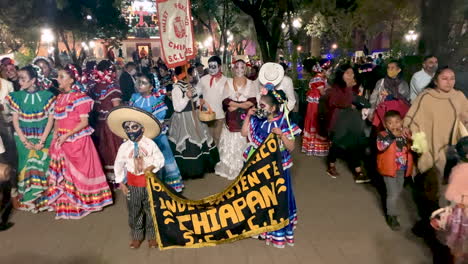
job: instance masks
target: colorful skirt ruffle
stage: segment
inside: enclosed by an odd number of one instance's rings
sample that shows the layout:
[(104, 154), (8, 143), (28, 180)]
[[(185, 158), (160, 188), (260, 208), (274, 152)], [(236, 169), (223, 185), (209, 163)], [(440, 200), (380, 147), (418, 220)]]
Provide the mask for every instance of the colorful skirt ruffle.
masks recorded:
[(194, 118), (192, 112), (188, 111), (186, 112), (175, 112), (172, 117), (171, 126), (168, 133), (169, 141), (176, 161), (179, 167), (183, 179), (189, 179), (202, 178), (204, 174), (214, 172), (215, 165), (219, 162), (219, 154), (215, 143), (208, 131), (207, 125)]
[(274, 231), (261, 234), (260, 237), (265, 240), (267, 245), (271, 245), (278, 248), (283, 248), (287, 245), (294, 246), (294, 231), (296, 227), (297, 223), (297, 210), (294, 193), (293, 192), (291, 178), (290, 169), (286, 169), (284, 172), (284, 177), (285, 177), (288, 195), (289, 217), (289, 224), (283, 228), (279, 230)]
[(327, 139), (320, 136), (315, 132), (310, 132), (306, 130), (304, 130), (302, 141), (302, 152), (309, 156), (321, 156), (319, 157), (327, 156), (330, 146), (330, 141)]
[(93, 212), (101, 211), (104, 207), (113, 204), (112, 194), (109, 187), (100, 162), (99, 157), (90, 136), (84, 136), (72, 142), (66, 142), (60, 147), (55, 147), (55, 141), (53, 141), (50, 149), (51, 159), (48, 175), (49, 187), (48, 193), (49, 197), (49, 204), (56, 213), (56, 219), (80, 219)]
[[(29, 211), (35, 213), (49, 209), (47, 192), (48, 188), (47, 173), (50, 160), (48, 148), (52, 138), (50, 135), (45, 144), (45, 148), (39, 151), (27, 149), (23, 144), (19, 138), (15, 135), (15, 140), (18, 153), (19, 174), (18, 179), (18, 190), (20, 206), (20, 210)], [(31, 143), (35, 144), (39, 143), (39, 139), (28, 139)]]
[(180, 192), (183, 190), (184, 186), (179, 168), (177, 164), (172, 151), (166, 134), (162, 134), (154, 140), (157, 145), (161, 151), (164, 157), (165, 161), (164, 167), (160, 171), (160, 177), (165, 183), (173, 188), (176, 192)]

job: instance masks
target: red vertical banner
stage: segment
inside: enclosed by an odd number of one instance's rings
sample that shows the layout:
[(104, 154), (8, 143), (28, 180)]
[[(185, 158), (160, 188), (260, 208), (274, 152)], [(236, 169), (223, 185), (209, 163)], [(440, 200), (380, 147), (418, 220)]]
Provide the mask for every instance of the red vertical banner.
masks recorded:
[(160, 34), (162, 51), (162, 57), (167, 66), (171, 68), (184, 65), (191, 59), (196, 58), (196, 53), (190, 0), (156, 0)]

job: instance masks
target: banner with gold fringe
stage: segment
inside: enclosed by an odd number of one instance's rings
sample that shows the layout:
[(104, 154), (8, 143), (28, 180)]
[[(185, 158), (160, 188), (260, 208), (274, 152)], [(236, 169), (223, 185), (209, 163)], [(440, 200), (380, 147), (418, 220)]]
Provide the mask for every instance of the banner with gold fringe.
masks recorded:
[(288, 206), (287, 189), (281, 163), (281, 154), (277, 137), (271, 134), (250, 158), (239, 175), (224, 191), (197, 201), (190, 200), (177, 193), (170, 187), (166, 185), (151, 172), (147, 172), (147, 186), (153, 220), (157, 236), (158, 245), (160, 249), (182, 248), (196, 248), (216, 245), (222, 243), (231, 242), (246, 238), (266, 232), (280, 229), (288, 224)]

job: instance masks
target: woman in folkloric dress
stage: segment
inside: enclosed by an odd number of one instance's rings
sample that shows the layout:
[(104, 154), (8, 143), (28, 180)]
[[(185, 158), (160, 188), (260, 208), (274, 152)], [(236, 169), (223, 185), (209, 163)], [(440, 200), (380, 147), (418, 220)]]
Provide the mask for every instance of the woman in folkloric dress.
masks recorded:
[(18, 200), (20, 205), (20, 209), (36, 213), (48, 209), (47, 198), (46, 192), (48, 188), (47, 176), (46, 174), (50, 163), (49, 149), (52, 139), (53, 114), (53, 110), (55, 98), (53, 94), (45, 89), (44, 77), (41, 70), (38, 66), (29, 65), (21, 69), (18, 73), (21, 90), (16, 92), (10, 93), (6, 98), (6, 102), (12, 113), (15, 136), (16, 147), (18, 151)]
[(182, 180), (181, 174), (173, 154), (166, 134), (168, 129), (167, 125), (164, 124), (164, 120), (168, 109), (164, 101), (165, 99), (165, 90), (161, 89), (159, 80), (156, 75), (150, 73), (139, 75), (137, 81), (137, 88), (139, 92), (133, 94), (130, 100), (130, 105), (144, 110), (154, 115), (163, 125), (161, 134), (157, 137), (154, 140), (163, 154), (165, 161), (164, 167), (160, 171), (162, 180), (178, 192), (182, 191), (184, 186)]
[(175, 71), (178, 81), (173, 85), (172, 97), (174, 104), (174, 113), (171, 120), (171, 125), (168, 135), (172, 150), (182, 175), (183, 179), (202, 178), (204, 174), (213, 172), (215, 166), (219, 161), (219, 153), (213, 138), (209, 132), (206, 124), (201, 122), (198, 118), (198, 111), (194, 110), (199, 100), (200, 93), (197, 89), (197, 80), (194, 74), (196, 70), (192, 67), (187, 70), (189, 83), (183, 81), (185, 74), (181, 67), (177, 67)]
[(116, 106), (120, 105), (122, 93), (120, 89), (117, 85), (117, 81), (114, 68), (112, 64), (109, 60), (102, 60), (92, 74), (93, 85), (90, 88), (88, 93), (95, 102), (94, 109), (97, 115), (97, 121), (95, 126), (96, 132), (96, 145), (102, 161), (107, 178), (110, 183), (114, 183), (114, 162), (119, 148), (122, 142), (122, 140), (110, 131), (109, 127), (106, 121), (108, 113)]
[(313, 66), (312, 70), (314, 74), (313, 78), (309, 81), (309, 90), (306, 95), (307, 97), (307, 110), (304, 123), (304, 128), (302, 142), (302, 152), (310, 156), (327, 156), (330, 144), (328, 139), (319, 135), (319, 126), (321, 125), (319, 121), (319, 102), (320, 98), (324, 93), (327, 86), (327, 80), (326, 71), (330, 66), (330, 61), (326, 60), (321, 63)]
[(259, 93), (252, 81), (245, 77), (246, 63), (242, 60), (237, 60), (234, 65), (233, 69), (235, 76), (227, 81), (225, 85), (224, 92), (223, 109), (226, 114), (226, 123), (222, 130), (220, 142), (218, 147), (220, 154), (220, 161), (215, 168), (215, 173), (230, 180), (235, 179), (241, 170), (244, 162), (242, 154), (247, 146), (247, 142), (240, 132), (248, 109), (256, 105), (256, 98)]
[(93, 212), (100, 211), (104, 207), (113, 203), (112, 194), (108, 184), (96, 149), (90, 135), (95, 131), (89, 126), (88, 117), (93, 105), (93, 100), (81, 91), (77, 81), (81, 78), (80, 73), (74, 65), (69, 64), (64, 69), (59, 71), (58, 80), (61, 93), (57, 98), (54, 111), (55, 125), (54, 137), (50, 149), (51, 160), (48, 174), (49, 188), (48, 192), (49, 204), (56, 213), (56, 219), (80, 219)]

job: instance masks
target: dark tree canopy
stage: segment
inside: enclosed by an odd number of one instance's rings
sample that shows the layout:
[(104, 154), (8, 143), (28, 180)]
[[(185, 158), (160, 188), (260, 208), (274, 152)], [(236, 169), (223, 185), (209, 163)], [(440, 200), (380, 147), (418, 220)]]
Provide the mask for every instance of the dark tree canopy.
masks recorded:
[[(128, 28), (123, 17), (120, 14), (120, 1), (116, 0), (43, 0), (39, 1), (21, 0), (2, 0), (0, 4), (0, 21), (18, 38), (26, 37), (30, 31), (39, 32), (40, 28), (47, 27), (51, 28), (56, 36), (56, 41), (60, 38), (65, 44), (69, 52), (73, 50), (75, 39), (81, 38), (82, 39), (96, 38), (107, 39), (125, 39)], [(69, 42), (71, 41), (73, 45), (70, 47)], [(76, 53), (73, 60), (76, 61)], [(69, 34), (73, 35), (70, 40)]]

